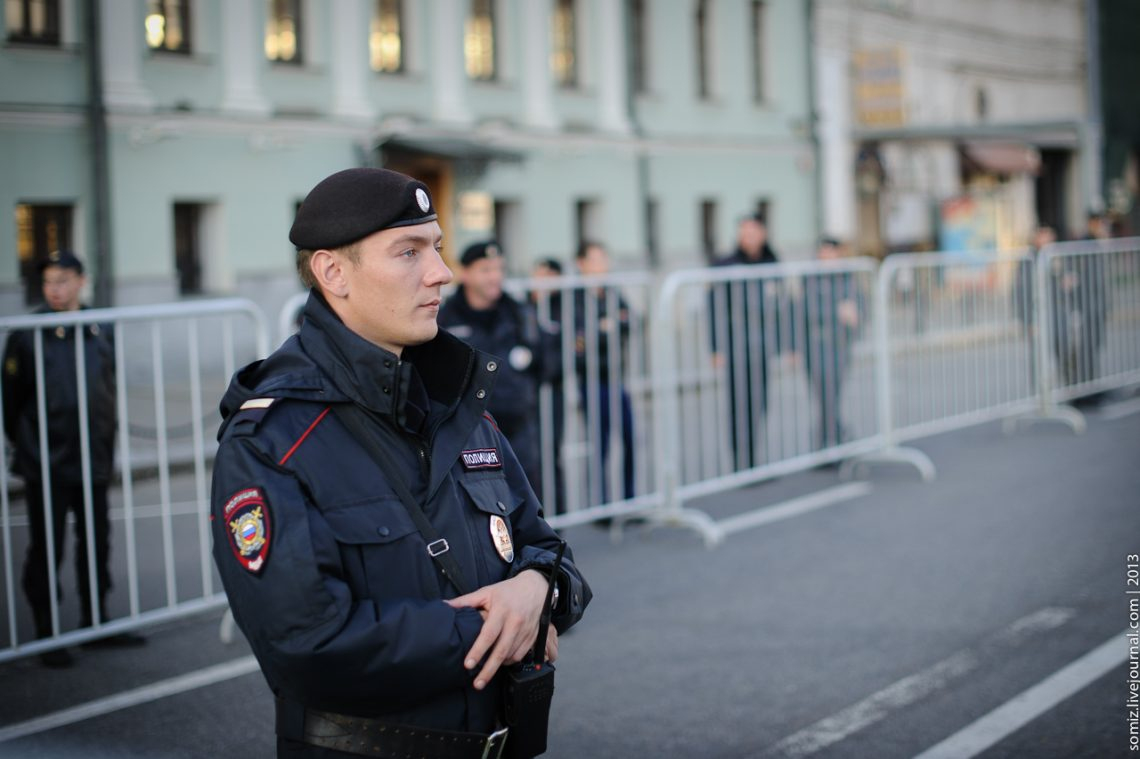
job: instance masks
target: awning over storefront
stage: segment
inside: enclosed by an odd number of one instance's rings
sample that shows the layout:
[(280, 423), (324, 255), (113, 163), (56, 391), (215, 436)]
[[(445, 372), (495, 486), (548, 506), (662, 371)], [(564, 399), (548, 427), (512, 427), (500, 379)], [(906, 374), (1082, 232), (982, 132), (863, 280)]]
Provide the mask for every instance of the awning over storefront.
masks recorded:
[(1016, 174), (1038, 174), (1041, 164), (1041, 155), (1035, 147), (1021, 143), (1003, 142), (967, 142), (962, 145), (962, 151), (968, 161), (984, 172), (1009, 175)]
[(459, 136), (445, 135), (410, 135), (402, 134), (389, 137), (377, 145), (382, 151), (440, 158), (455, 161), (474, 161), (478, 162), (497, 161), (519, 161), (524, 157), (520, 152)]

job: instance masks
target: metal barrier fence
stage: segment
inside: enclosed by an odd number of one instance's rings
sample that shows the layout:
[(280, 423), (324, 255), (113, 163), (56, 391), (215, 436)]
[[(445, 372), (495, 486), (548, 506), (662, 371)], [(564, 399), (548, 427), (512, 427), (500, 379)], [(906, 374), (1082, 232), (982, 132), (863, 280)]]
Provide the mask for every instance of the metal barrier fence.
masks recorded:
[(898, 461), (913, 464), (927, 481), (935, 476), (934, 464), (918, 450), (898, 447), (899, 442), (993, 419), (1032, 412), (1038, 407), (1033, 305), (1033, 261), (1025, 251), (1000, 256), (988, 251), (967, 253), (928, 253), (889, 256), (879, 268), (875, 292), (881, 319), (876, 323), (877, 389), (883, 449), (848, 464), (858, 467), (877, 461)]
[[(693, 527), (712, 545), (725, 535), (724, 527), (687, 501), (794, 471), (843, 461), (842, 475), (881, 459), (905, 460), (933, 478), (933, 462), (899, 442), (993, 419), (1058, 418), (1081, 430), (1082, 416), (1059, 402), (1140, 381), (1140, 239), (1055, 245), (1039, 253), (893, 255), (881, 265), (869, 258), (676, 271), (659, 284), (649, 273), (507, 281), (506, 290), (532, 305), (549, 335), (552, 371), (540, 389), (538, 407), (539, 494), (555, 527), (612, 519), (615, 531), (634, 514)], [(0, 637), (0, 662), (226, 604), (215, 578), (209, 548), (207, 474), (216, 403), (237, 366), (269, 353), (268, 324), (252, 302), (238, 299), (0, 319), (0, 334), (32, 334), (38, 420), (51, 412), (43, 349), (53, 332), (88, 325), (113, 325), (119, 470), (110, 510), (123, 518), (124, 535), (114, 535), (112, 576), (126, 579), (126, 600), (120, 592), (99, 605), (93, 530), (84, 531), (89, 628), (69, 625), (76, 609), (50, 593), (50, 636), (35, 640), (15, 584), (30, 522), (13, 505), (21, 491), (0, 469), (0, 528), (6, 637)], [(73, 349), (79, 429), (90, 429), (83, 328)], [(81, 463), (83, 524), (92, 525), (96, 506), (90, 442), (85, 436)], [(59, 584), (50, 488), (44, 495), (48, 588)], [(299, 294), (282, 309), (276, 329), (281, 340), (294, 330), (306, 294)], [(40, 481), (52, 481), (46, 422), (38, 428)], [(175, 494), (171, 474), (178, 468), (193, 476), (179, 478)], [(137, 477), (140, 467), (155, 473), (153, 478)]]
[(1058, 400), (1069, 400), (1140, 381), (1140, 237), (1114, 240), (1099, 240), (1050, 245), (1041, 252), (1037, 268), (1036, 301), (1046, 305), (1038, 314), (1037, 331), (1039, 339), (1037, 349), (1042, 375), (1049, 379), (1042, 396), (1049, 409)]
[(872, 365), (874, 356), (866, 341), (876, 263), (868, 258), (838, 261), (790, 263), (677, 271), (664, 280), (658, 306), (656, 354), (657, 412), (663, 434), (659, 438), (659, 488), (663, 495), (663, 518), (692, 526), (711, 544), (720, 539), (720, 532), (706, 515), (683, 506), (690, 499), (838, 460), (878, 447)]
[(548, 521), (557, 528), (644, 511), (657, 505), (655, 440), (659, 432), (653, 412), (654, 383), (650, 379), (650, 349), (648, 315), (652, 313), (656, 296), (655, 279), (647, 273), (616, 273), (603, 276), (543, 278), (508, 281), (506, 288), (516, 299), (534, 304), (540, 324), (553, 341), (553, 370), (540, 387), (538, 436), (541, 455), (541, 476), (536, 491), (546, 507)]
[[(214, 574), (208, 529), (207, 460), (218, 420), (215, 404), (238, 366), (265, 354), (268, 348), (266, 320), (252, 302), (239, 299), (53, 313), (0, 319), (0, 334), (26, 344), (35, 378), (26, 401), (16, 393), (21, 359), (10, 353), (0, 383), (9, 424), (35, 425), (36, 449), (23, 468), (22, 509), (12, 503), (22, 492), (11, 480), (6, 466), (0, 469), (0, 521), (5, 629), (0, 636), (0, 661), (122, 632), (226, 603)], [(44, 586), (37, 620), (21, 613), (16, 556), (23, 556), (31, 528), (42, 519), (44, 558), (23, 569), (23, 586)], [(78, 542), (71, 562), (87, 582), (78, 594), (88, 605), (61, 604), (63, 559), (68, 515), (75, 522)], [(126, 598), (104, 586), (98, 564), (104, 514), (123, 528), (110, 534), (109, 580), (126, 582)], [(68, 426), (72, 428), (80, 446), (78, 461), (58, 455)], [(93, 419), (105, 419), (105, 403), (113, 404), (114, 429), (106, 421), (99, 424), (115, 441), (91, 433)], [(192, 484), (175, 494), (171, 475), (175, 469), (190, 470)], [(117, 473), (94, 471), (105, 464), (116, 442), (119, 456)], [(18, 454), (5, 440), (0, 443), (0, 459)], [(72, 629), (66, 618), (74, 614), (91, 625)], [(115, 378), (94, 376), (96, 361)], [(23, 414), (21, 403), (35, 405), (35, 417)], [(70, 392), (77, 408), (63, 397)], [(82, 554), (87, 567), (76, 564)]]

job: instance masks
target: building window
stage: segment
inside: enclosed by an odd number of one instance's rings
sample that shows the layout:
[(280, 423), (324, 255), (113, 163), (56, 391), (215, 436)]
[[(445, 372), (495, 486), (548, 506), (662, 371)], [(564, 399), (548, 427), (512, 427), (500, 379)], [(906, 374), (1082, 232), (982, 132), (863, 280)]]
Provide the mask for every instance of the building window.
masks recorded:
[(710, 59), (712, 48), (710, 36), (711, 32), (711, 0), (698, 0), (695, 19), (697, 80), (697, 93), (700, 99), (708, 99), (711, 95), (711, 82)]
[(576, 26), (577, 22), (575, 0), (557, 0), (553, 15), (551, 64), (555, 82), (562, 87), (574, 87), (578, 84), (576, 50)]
[(38, 263), (53, 251), (72, 248), (72, 222), (73, 208), (69, 205), (45, 205), (17, 204), (15, 208), (16, 246), (26, 305), (38, 304), (43, 300), (42, 289), (42, 279)]
[(195, 203), (174, 203), (174, 238), (175, 262), (179, 283), (179, 291), (181, 295), (200, 294), (202, 290), (201, 222), (203, 205)]
[(60, 12), (58, 0), (6, 0), (5, 19), (9, 41), (59, 46), (60, 42)]
[(717, 201), (710, 199), (703, 199), (700, 204), (701, 230), (701, 241), (702, 251), (707, 261), (711, 262), (716, 260), (718, 253), (717, 228)]
[(189, 12), (190, 0), (147, 0), (147, 13), (145, 21), (146, 40), (149, 48), (168, 52), (189, 53), (191, 42)]
[(575, 248), (579, 247), (584, 240), (596, 240), (604, 238), (603, 232), (602, 205), (597, 199), (581, 199), (576, 201), (575, 208)]
[(488, 81), (496, 78), (496, 69), (494, 0), (472, 0), (471, 11), (465, 25), (464, 48), (467, 74), (471, 79)]
[(759, 0), (753, 0), (751, 7), (751, 36), (753, 96), (755, 102), (762, 103), (766, 99), (765, 82), (765, 67), (764, 63), (765, 51), (765, 3)]
[(404, 70), (404, 29), (402, 0), (376, 0), (370, 31), (370, 59), (372, 69), (377, 72), (396, 73)]
[(647, 93), (649, 86), (648, 78), (647, 21), (645, 4), (644, 0), (630, 0), (628, 9), (630, 28), (630, 68), (631, 86), (636, 93)]
[(301, 0), (267, 0), (267, 17), (265, 39), (265, 55), (271, 61), (295, 64), (302, 64), (301, 30), (302, 26), (301, 7)]

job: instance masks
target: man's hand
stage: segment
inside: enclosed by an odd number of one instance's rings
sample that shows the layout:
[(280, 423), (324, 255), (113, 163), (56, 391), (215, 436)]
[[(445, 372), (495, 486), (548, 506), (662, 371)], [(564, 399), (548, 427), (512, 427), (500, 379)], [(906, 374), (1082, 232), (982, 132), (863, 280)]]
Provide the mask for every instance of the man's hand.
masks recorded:
[[(453, 608), (474, 608), (480, 611), (484, 621), (481, 632), (465, 658), (465, 667), (472, 671), (486, 655), (486, 660), (473, 685), (479, 691), (486, 686), (502, 664), (512, 664), (521, 661), (534, 644), (548, 585), (547, 578), (537, 570), (526, 570), (514, 578), (483, 587), (471, 593), (446, 601)], [(547, 652), (551, 647), (551, 637), (547, 636)], [(557, 636), (555, 635), (553, 649), (557, 654)]]

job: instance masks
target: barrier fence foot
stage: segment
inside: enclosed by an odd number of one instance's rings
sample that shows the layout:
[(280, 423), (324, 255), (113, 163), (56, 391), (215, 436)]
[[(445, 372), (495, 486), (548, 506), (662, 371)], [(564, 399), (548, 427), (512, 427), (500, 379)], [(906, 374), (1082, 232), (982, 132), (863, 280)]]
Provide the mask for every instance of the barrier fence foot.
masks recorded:
[(1066, 425), (1077, 435), (1083, 434), (1087, 429), (1087, 422), (1083, 413), (1068, 405), (1057, 405), (1047, 410), (1043, 410), (1005, 419), (1002, 425), (1003, 432), (1008, 435), (1012, 434), (1024, 426), (1031, 426), (1039, 423), (1054, 422)]
[(922, 451), (913, 448), (892, 446), (887, 448), (845, 460), (840, 468), (839, 477), (844, 480), (848, 480), (854, 477), (861, 477), (873, 466), (879, 464), (904, 464), (913, 466), (919, 473), (921, 478), (924, 482), (932, 482), (936, 476), (936, 468), (931, 459)]
[(688, 528), (694, 530), (701, 536), (706, 548), (713, 548), (723, 541), (724, 536), (722, 531), (714, 520), (707, 514), (700, 510), (682, 507), (662, 513), (655, 514), (651, 517), (654, 522), (664, 526)]
[(227, 607), (219, 626), (219, 638), (222, 643), (227, 645), (233, 642), (236, 625), (231, 609)]

